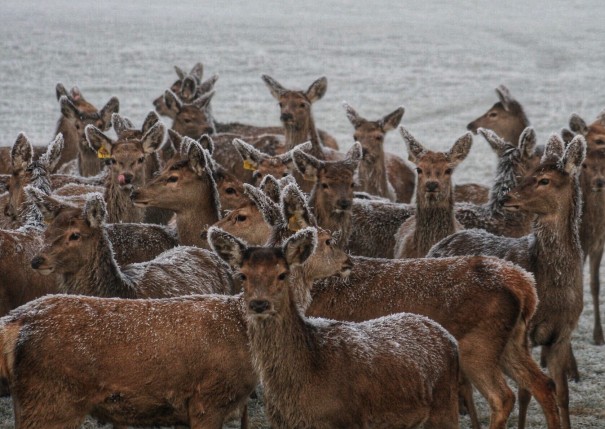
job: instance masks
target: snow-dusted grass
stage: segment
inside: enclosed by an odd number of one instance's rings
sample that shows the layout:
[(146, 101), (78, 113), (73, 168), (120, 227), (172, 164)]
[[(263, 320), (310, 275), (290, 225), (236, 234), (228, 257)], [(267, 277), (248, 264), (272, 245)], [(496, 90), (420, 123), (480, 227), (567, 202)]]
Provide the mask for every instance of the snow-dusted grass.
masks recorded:
[[(603, 77), (604, 61), (602, 0), (569, 1), (557, 0), (514, 0), (506, 2), (393, 0), (367, 2), (343, 0), (285, 2), (277, 0), (216, 2), (193, 0), (175, 2), (110, 0), (99, 2), (4, 0), (0, 12), (0, 145), (12, 145), (19, 132), (24, 130), (36, 145), (51, 142), (59, 114), (54, 87), (60, 81), (68, 88), (78, 84), (86, 98), (100, 107), (113, 95), (120, 97), (121, 113), (139, 124), (152, 107), (151, 102), (175, 80), (174, 64), (188, 70), (199, 60), (205, 65), (205, 77), (220, 73), (212, 106), (217, 120), (277, 125), (279, 109), (259, 76), (268, 74), (287, 87), (306, 88), (321, 75), (328, 78), (328, 94), (313, 107), (317, 125), (334, 135), (345, 150), (351, 146), (353, 130), (340, 103), (346, 99), (364, 118), (378, 119), (402, 104), (407, 108), (402, 123), (424, 144), (434, 150), (446, 150), (465, 130), (465, 125), (497, 101), (493, 89), (502, 82), (523, 105), (538, 135), (538, 143), (544, 143), (548, 135), (566, 125), (569, 115), (575, 111), (590, 122), (604, 106)], [(605, 428), (605, 348), (592, 345), (592, 307), (589, 290), (586, 285), (585, 308), (573, 342), (582, 377), (580, 384), (570, 383), (572, 423), (575, 428)], [(489, 183), (497, 161), (483, 139), (477, 136), (469, 156), (456, 171), (456, 180)], [(398, 132), (387, 134), (386, 149), (407, 156)], [(8, 400), (0, 400), (0, 429), (13, 427)], [(543, 428), (543, 414), (532, 400), (530, 428)], [(489, 413), (484, 401), (478, 401), (485, 426)], [(516, 410), (508, 426), (516, 426)], [(462, 417), (462, 427), (469, 427), (468, 418)], [(252, 418), (254, 428), (263, 418)]]

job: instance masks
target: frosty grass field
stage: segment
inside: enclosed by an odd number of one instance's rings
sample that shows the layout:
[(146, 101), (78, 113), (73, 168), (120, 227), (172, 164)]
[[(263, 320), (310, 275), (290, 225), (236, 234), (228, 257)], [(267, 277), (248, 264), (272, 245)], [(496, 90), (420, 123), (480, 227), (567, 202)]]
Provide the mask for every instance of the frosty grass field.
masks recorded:
[[(541, 143), (566, 124), (571, 112), (577, 112), (590, 123), (605, 106), (604, 89), (603, 9), (602, 0), (481, 2), (476, 0), (448, 1), (332, 1), (238, 1), (221, 2), (182, 0), (178, 2), (118, 1), (95, 2), (4, 0), (0, 5), (0, 145), (12, 145), (19, 131), (24, 131), (36, 145), (51, 141), (59, 113), (54, 87), (60, 81), (68, 88), (78, 84), (85, 97), (100, 108), (113, 94), (120, 98), (120, 112), (139, 124), (152, 107), (151, 100), (163, 92), (175, 79), (173, 64), (189, 70), (196, 61), (204, 63), (206, 78), (217, 72), (220, 76), (212, 106), (218, 121), (238, 121), (262, 125), (278, 125), (278, 107), (261, 80), (261, 74), (268, 74), (287, 87), (305, 88), (322, 75), (328, 78), (328, 94), (313, 107), (317, 125), (335, 135), (344, 150), (352, 144), (352, 129), (340, 104), (346, 100), (368, 119), (376, 119), (404, 104), (406, 111), (402, 123), (427, 147), (445, 150), (465, 131), (465, 125), (496, 102), (495, 87), (504, 83), (523, 105)], [(582, 379), (580, 383), (570, 383), (573, 428), (605, 428), (605, 348), (591, 344), (593, 315), (589, 289), (585, 287), (585, 309), (573, 341)], [(456, 182), (490, 182), (497, 159), (482, 139), (476, 136), (471, 153), (456, 172)], [(3, 398), (0, 404), (0, 429), (13, 427), (11, 401)], [(387, 150), (407, 155), (398, 132), (387, 137)], [(528, 427), (543, 428), (544, 416), (533, 400)], [(478, 398), (483, 424), (487, 426), (488, 410), (484, 400)], [(267, 426), (255, 410), (252, 421), (254, 427)], [(516, 408), (508, 424), (516, 427)], [(461, 417), (461, 427), (469, 427), (468, 417)]]

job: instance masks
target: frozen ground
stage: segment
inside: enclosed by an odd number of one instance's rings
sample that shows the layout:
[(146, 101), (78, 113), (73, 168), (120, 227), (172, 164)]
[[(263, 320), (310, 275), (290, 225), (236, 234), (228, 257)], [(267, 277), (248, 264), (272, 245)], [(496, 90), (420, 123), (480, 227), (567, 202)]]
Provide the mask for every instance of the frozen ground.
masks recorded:
[[(481, 2), (477, 0), (443, 1), (412, 0), (408, 1), (290, 1), (269, 0), (216, 2), (193, 0), (170, 2), (131, 1), (75, 2), (71, 0), (3, 0), (0, 4), (0, 145), (11, 145), (22, 130), (37, 144), (50, 142), (59, 112), (54, 90), (56, 83), (79, 86), (90, 101), (101, 107), (113, 94), (120, 98), (121, 112), (139, 124), (152, 106), (150, 101), (165, 90), (175, 78), (173, 64), (188, 69), (199, 60), (205, 65), (205, 76), (220, 73), (213, 105), (217, 120), (277, 125), (279, 109), (259, 77), (266, 72), (287, 87), (305, 88), (316, 78), (327, 75), (329, 86), (326, 96), (313, 107), (317, 124), (337, 137), (345, 148), (351, 144), (352, 129), (340, 104), (345, 99), (368, 119), (378, 118), (404, 104), (407, 110), (402, 122), (421, 141), (430, 147), (446, 149), (465, 131), (466, 124), (497, 101), (493, 89), (503, 82), (524, 106), (541, 142), (565, 125), (571, 112), (577, 112), (590, 122), (604, 106), (603, 87), (604, 54), (603, 41), (605, 14), (601, 0)], [(590, 344), (592, 312), (588, 303), (574, 342), (584, 381), (572, 387), (571, 406), (575, 428), (605, 428), (605, 349)], [(471, 154), (457, 173), (457, 180), (489, 183), (496, 160), (481, 138), (476, 138)], [(388, 150), (404, 154), (402, 141), (395, 132), (387, 140)], [(533, 408), (531, 428), (543, 427), (543, 416)], [(0, 428), (13, 427), (8, 415), (0, 412)]]

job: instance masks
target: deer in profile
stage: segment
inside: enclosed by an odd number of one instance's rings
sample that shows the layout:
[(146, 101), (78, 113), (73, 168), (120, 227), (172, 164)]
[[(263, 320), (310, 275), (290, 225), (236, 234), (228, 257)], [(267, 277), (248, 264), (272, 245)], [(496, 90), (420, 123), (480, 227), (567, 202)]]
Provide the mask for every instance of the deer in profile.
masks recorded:
[(106, 188), (104, 196), (107, 204), (109, 223), (128, 222), (142, 222), (145, 217), (145, 210), (134, 206), (131, 199), (131, 193), (134, 188), (144, 185), (146, 181), (146, 170), (145, 165), (147, 157), (151, 155), (160, 147), (164, 140), (165, 128), (161, 122), (157, 122), (139, 137), (140, 133), (120, 133), (115, 141), (106, 135), (97, 128), (91, 125), (86, 127), (86, 137), (91, 149), (104, 158), (109, 167), (109, 172), (105, 184)]
[[(195, 89), (200, 85), (204, 71), (203, 64), (198, 62), (193, 67), (189, 73), (184, 72), (180, 67), (174, 66), (175, 71), (177, 74), (178, 78), (169, 88), (174, 94), (178, 94), (183, 101), (191, 101), (197, 95), (202, 95), (200, 94), (195, 94)], [(173, 112), (166, 105), (164, 99), (164, 93), (152, 101), (157, 114), (172, 118)], [(193, 86), (194, 91), (191, 90)]]
[(381, 424), (391, 426), (414, 427), (423, 423), (426, 428), (458, 428), (457, 390), (458, 364), (456, 342), (443, 328), (426, 318), (416, 315), (400, 314), (369, 322), (356, 324), (306, 318), (301, 313), (291, 290), (290, 271), (305, 262), (316, 246), (316, 234), (312, 229), (303, 229), (286, 241), (281, 248), (250, 248), (240, 240), (213, 227), (208, 234), (214, 250), (237, 271), (243, 280), (245, 309), (252, 361), (264, 387), (265, 406), (272, 425), (279, 427), (352, 426)]
[(457, 203), (455, 207), (456, 219), (466, 228), (480, 228), (497, 235), (512, 237), (521, 237), (531, 232), (531, 216), (525, 212), (505, 210), (504, 205), (508, 192), (519, 184), (519, 178), (523, 177), (527, 172), (528, 161), (533, 157), (536, 144), (536, 136), (534, 130), (528, 126), (522, 134), (518, 146), (509, 143), (497, 136), (495, 132), (482, 128), (478, 129), (478, 134), (482, 135), (498, 156), (498, 162), (495, 176), (489, 195), (489, 200), (486, 204)]
[[(576, 136), (566, 148), (559, 136), (553, 135), (548, 141), (540, 164), (515, 188), (509, 192), (503, 206), (509, 210), (521, 210), (535, 215), (532, 233), (520, 238), (510, 238), (493, 235), (482, 230), (467, 230), (456, 233), (436, 244), (429, 253), (428, 257), (440, 257), (462, 255), (491, 255), (512, 261), (534, 274), (539, 301), (537, 311), (530, 323), (529, 333), (532, 344), (545, 347), (545, 358), (548, 369), (556, 384), (557, 400), (561, 415), (562, 427), (570, 428), (568, 386), (567, 381), (570, 363), (574, 366), (575, 360), (571, 351), (571, 335), (576, 326), (583, 307), (582, 270), (583, 263), (579, 232), (579, 224), (581, 213), (581, 195), (578, 174), (585, 157), (585, 141), (583, 136)], [(520, 427), (524, 424), (527, 407), (530, 397), (525, 390), (520, 390)]]
[(401, 157), (384, 151), (384, 139), (387, 132), (396, 128), (399, 124), (404, 113), (404, 108), (400, 107), (377, 121), (370, 121), (363, 118), (349, 105), (345, 102), (344, 106), (349, 120), (355, 129), (354, 140), (360, 143), (364, 152), (358, 168), (358, 178), (360, 190), (375, 195), (387, 198), (392, 201), (407, 203), (411, 201), (414, 191), (416, 177), (413, 171)]
[(416, 166), (417, 176), (416, 195), (416, 214), (405, 221), (396, 234), (395, 258), (423, 258), (437, 241), (463, 228), (455, 219), (452, 175), (456, 167), (465, 159), (469, 152), (472, 144), (472, 135), (467, 133), (458, 139), (448, 152), (436, 152), (427, 149), (410, 134), (404, 127), (400, 126), (399, 130), (406, 143), (410, 159)]

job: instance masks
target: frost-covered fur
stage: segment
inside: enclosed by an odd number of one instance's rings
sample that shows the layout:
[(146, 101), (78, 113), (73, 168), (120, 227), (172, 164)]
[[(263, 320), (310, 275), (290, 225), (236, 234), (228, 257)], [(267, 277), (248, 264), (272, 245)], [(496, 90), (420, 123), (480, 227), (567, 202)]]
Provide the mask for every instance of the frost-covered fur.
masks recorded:
[(222, 261), (210, 252), (194, 247), (178, 247), (165, 252), (149, 262), (128, 265), (121, 268), (117, 265), (111, 244), (104, 226), (106, 214), (105, 204), (99, 194), (91, 194), (83, 210), (75, 208), (65, 208), (54, 213), (54, 217), (45, 234), (45, 247), (32, 261), (32, 267), (44, 274), (57, 273), (60, 290), (64, 292), (107, 297), (140, 298), (153, 298), (179, 296), (194, 293), (233, 293), (233, 285), (230, 270)]
[(25, 429), (44, 428), (52, 429), (79, 428), (87, 413), (106, 422), (127, 426), (161, 426), (186, 425), (192, 429), (209, 428), (220, 429), (227, 416), (245, 405), (257, 382), (249, 354), (242, 297), (213, 295), (155, 300), (129, 300), (60, 295), (45, 297), (19, 308), (0, 321), (0, 372), (7, 371), (18, 427)]
[[(519, 239), (496, 236), (481, 230), (471, 230), (463, 231), (446, 238), (434, 246), (428, 257), (439, 257), (461, 255), (490, 255), (513, 261), (534, 274), (540, 303), (530, 326), (530, 339), (534, 345), (543, 345), (549, 348), (546, 358), (548, 367), (557, 387), (558, 404), (561, 411), (562, 424), (566, 429), (570, 426), (567, 382), (568, 364), (573, 358), (569, 355), (571, 348), (571, 336), (582, 310), (582, 253), (579, 237), (579, 224), (581, 213), (581, 195), (578, 176), (585, 154), (585, 142), (582, 136), (576, 137), (563, 151), (563, 141), (556, 135), (552, 135), (546, 147), (541, 163), (518, 187), (512, 190), (504, 204), (511, 209), (519, 209), (535, 214), (532, 233)], [(520, 408), (524, 417), (528, 398), (522, 395)]]
[(465, 159), (469, 152), (472, 144), (472, 136), (469, 132), (457, 140), (448, 152), (436, 152), (428, 150), (422, 145), (401, 125), (400, 131), (407, 145), (410, 160), (415, 164), (418, 176), (416, 186), (416, 213), (402, 224), (395, 236), (396, 243), (394, 254), (394, 258), (422, 258), (436, 242), (462, 228), (454, 216), (454, 203), (453, 188), (451, 178), (456, 167)]
[[(176, 227), (181, 244), (208, 248), (207, 241), (199, 236), (201, 232), (220, 219), (220, 201), (216, 183), (214, 179), (215, 172), (214, 164), (208, 151), (200, 143), (185, 136), (181, 147), (183, 154), (181, 158), (173, 158), (159, 175), (143, 187), (132, 192), (132, 197), (135, 205), (139, 207), (146, 207), (150, 206), (167, 209), (176, 212)], [(210, 136), (203, 136), (202, 139), (209, 139), (211, 144)]]
[(359, 189), (370, 194), (384, 197), (393, 201), (409, 203), (413, 195), (416, 177), (414, 171), (404, 159), (394, 154), (384, 151), (384, 138), (387, 132), (396, 128), (399, 124), (404, 113), (404, 107), (399, 108), (376, 121), (369, 121), (363, 118), (349, 105), (345, 102), (344, 106), (349, 120), (355, 129), (354, 136), (354, 141), (358, 141), (362, 145), (363, 155), (358, 171), (358, 177)]
[(513, 145), (500, 138), (492, 131), (485, 129), (479, 129), (478, 133), (482, 135), (499, 157), (497, 166), (496, 175), (489, 196), (489, 202), (480, 205), (467, 203), (456, 204), (456, 219), (466, 228), (480, 228), (494, 234), (512, 237), (521, 237), (531, 232), (531, 216), (522, 212), (512, 212), (504, 209), (503, 204), (509, 191), (517, 186), (520, 177), (525, 175), (528, 162), (533, 157), (536, 141), (535, 133), (532, 128), (526, 128), (522, 134), (518, 146)]
[(392, 427), (415, 427), (423, 423), (426, 428), (458, 428), (457, 404), (458, 360), (455, 340), (442, 328), (428, 318), (404, 313), (359, 324), (304, 318), (290, 289), (291, 281), (286, 274), (290, 269), (305, 262), (315, 246), (316, 237), (312, 229), (303, 229), (287, 240), (281, 248), (249, 248), (234, 239), (222, 239), (219, 253), (243, 275), (248, 329), (252, 359), (263, 385), (266, 411), (274, 427), (363, 427), (377, 425)]

